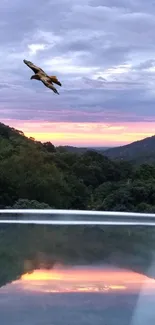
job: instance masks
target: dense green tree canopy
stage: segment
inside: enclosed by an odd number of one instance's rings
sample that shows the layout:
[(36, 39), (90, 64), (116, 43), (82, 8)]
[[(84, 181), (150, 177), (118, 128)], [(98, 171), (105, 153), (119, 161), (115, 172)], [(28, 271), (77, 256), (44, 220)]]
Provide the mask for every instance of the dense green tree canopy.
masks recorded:
[(25, 137), (23, 133), (0, 123), (0, 206), (1, 208), (22, 206), (21, 200), (27, 200), (25, 206), (29, 207), (36, 206), (33, 202), (35, 201), (53, 208), (105, 210), (130, 211), (152, 212), (155, 211), (155, 164), (144, 164), (137, 166), (127, 161), (113, 161), (106, 157), (101, 153), (89, 150), (80, 152), (68, 151), (66, 147), (60, 147), (56, 148), (51, 142), (42, 143)]

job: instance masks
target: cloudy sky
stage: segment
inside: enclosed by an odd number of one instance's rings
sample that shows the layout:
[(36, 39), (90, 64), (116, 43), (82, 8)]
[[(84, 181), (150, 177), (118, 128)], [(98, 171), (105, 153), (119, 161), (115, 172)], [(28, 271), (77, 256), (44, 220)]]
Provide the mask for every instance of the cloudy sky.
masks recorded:
[[(1, 76), (0, 85), (0, 121), (21, 130), (28, 136), (32, 136), (39, 140), (45, 141), (49, 140), (55, 144), (86, 145), (110, 146), (128, 143), (155, 134), (155, 128), (155, 0), (135, 0), (78, 0), (29, 0), (25, 1), (19, 0), (0, 0), (0, 72)], [(33, 73), (23, 62), (24, 58), (40, 66), (49, 74), (57, 75), (63, 86), (59, 88), (60, 96), (55, 95), (40, 82), (29, 79)]]

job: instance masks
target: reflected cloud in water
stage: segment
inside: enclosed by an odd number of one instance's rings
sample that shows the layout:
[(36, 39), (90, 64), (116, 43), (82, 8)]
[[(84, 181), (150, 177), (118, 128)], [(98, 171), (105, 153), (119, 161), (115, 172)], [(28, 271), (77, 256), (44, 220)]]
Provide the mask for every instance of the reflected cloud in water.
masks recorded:
[(8, 285), (0, 289), (0, 292), (18, 291), (25, 292), (52, 293), (57, 292), (62, 293), (69, 292), (67, 293), (76, 292), (107, 292), (116, 291), (122, 292), (124, 291), (132, 293), (138, 292), (141, 288), (145, 286), (146, 293), (155, 292), (155, 280), (141, 274), (127, 270), (107, 267), (106, 266), (100, 267), (78, 267), (72, 266), (66, 267), (59, 265), (50, 270), (43, 269), (35, 270), (33, 272), (24, 274), (20, 279), (15, 281)]
[[(134, 314), (134, 310), (138, 300), (138, 295), (142, 288), (146, 287), (145, 294), (149, 306), (154, 303), (155, 281), (143, 275), (130, 271), (107, 266), (97, 267), (88, 266), (80, 267), (65, 267), (58, 264), (54, 269), (48, 270), (45, 269), (35, 270), (31, 273), (24, 274), (20, 279), (8, 284), (0, 289), (0, 315), (1, 323), (7, 325), (53, 325), (66, 325), (70, 324), (77, 325), (92, 325), (96, 324), (101, 325), (107, 324), (112, 325), (119, 325), (117, 324), (129, 325), (134, 324), (132, 318)], [(146, 320), (142, 319), (140, 324), (146, 324)]]

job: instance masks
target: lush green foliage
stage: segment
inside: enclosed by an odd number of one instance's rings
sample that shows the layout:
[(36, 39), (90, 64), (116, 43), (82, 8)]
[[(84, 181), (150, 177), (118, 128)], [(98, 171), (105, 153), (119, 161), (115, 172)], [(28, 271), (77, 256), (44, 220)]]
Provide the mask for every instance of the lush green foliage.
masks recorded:
[(155, 161), (155, 136), (151, 136), (138, 141), (133, 142), (127, 145), (122, 146), (114, 148), (108, 148), (110, 149), (104, 151), (105, 155), (112, 159), (132, 161), (132, 162), (137, 164), (146, 163), (154, 163)]
[(125, 161), (113, 161), (98, 152), (92, 151), (85, 151), (81, 153), (69, 152), (64, 148), (59, 147), (55, 148), (52, 143), (48, 142), (43, 144), (34, 140), (26, 138), (22, 132), (15, 130), (0, 123), (0, 208), (10, 207), (29, 208), (51, 208), (82, 209), (105, 210), (130, 211), (155, 212), (155, 164), (145, 164), (137, 166)]

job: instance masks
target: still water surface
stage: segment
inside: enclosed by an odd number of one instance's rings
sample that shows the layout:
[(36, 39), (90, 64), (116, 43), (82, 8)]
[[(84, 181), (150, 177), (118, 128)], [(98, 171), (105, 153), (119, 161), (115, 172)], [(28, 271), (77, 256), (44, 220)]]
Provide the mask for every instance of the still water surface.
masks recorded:
[(153, 261), (154, 229), (145, 227), (135, 228), (123, 227), (74, 227), (26, 225), (0, 225), (0, 324), (9, 325), (43, 325), (78, 324), (85, 325), (89, 324), (116, 325), (155, 325), (155, 286)]

